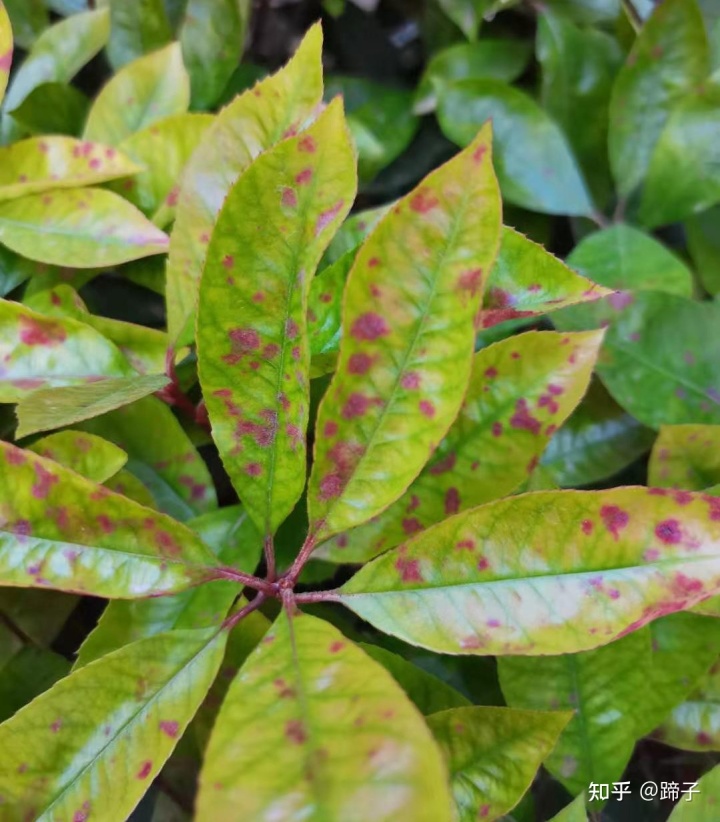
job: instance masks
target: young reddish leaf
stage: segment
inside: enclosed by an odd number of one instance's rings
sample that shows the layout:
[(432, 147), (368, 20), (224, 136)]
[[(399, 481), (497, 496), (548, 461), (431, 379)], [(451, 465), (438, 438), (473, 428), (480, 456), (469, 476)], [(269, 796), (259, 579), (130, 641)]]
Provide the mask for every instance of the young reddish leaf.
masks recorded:
[(667, 822), (716, 822), (718, 814), (718, 809), (720, 790), (720, 765), (717, 765), (703, 776), (696, 784), (695, 789), (691, 795), (687, 795), (677, 803)]
[(186, 112), (189, 105), (190, 93), (189, 78), (183, 64), (179, 43), (172, 43), (164, 48), (139, 58), (118, 71), (99, 93), (90, 110), (83, 135), (85, 139), (116, 145), (132, 134), (167, 116)]
[(545, 767), (574, 795), (585, 791), (590, 783), (611, 783), (620, 779), (631, 757), (636, 741), (641, 735), (637, 730), (635, 717), (638, 710), (638, 694), (647, 688), (646, 675), (650, 668), (651, 648), (649, 630), (643, 629), (603, 647), (582, 653), (555, 656), (527, 657), (499, 657), (498, 672), (503, 693), (508, 704), (517, 708), (539, 710), (562, 709), (574, 711), (574, 715), (545, 763)]
[(120, 471), (127, 461), (127, 454), (114, 444), (94, 435), (78, 431), (66, 430), (49, 435), (33, 442), (27, 449), (45, 458), (59, 463), (93, 482), (103, 483)]
[(348, 278), (343, 307), (343, 335), (337, 372), (320, 405), (308, 501), (312, 538), (322, 539), (365, 522), (399, 497), (415, 478), (458, 413), (470, 376), (474, 338), (474, 320), (481, 302), (485, 279), (495, 257), (500, 233), (500, 203), (497, 183), (492, 167), (490, 126), (486, 126), (465, 151), (431, 174), (384, 217), (359, 252)]
[(214, 629), (170, 632), (134, 643), (64, 678), (0, 727), (0, 795), (15, 819), (112, 820), (127, 819), (172, 752), (213, 681), (222, 660), (228, 633)]
[(5, 443), (0, 443), (0, 580), (3, 585), (22, 587), (44, 587), (111, 598), (135, 598), (179, 591), (216, 576), (217, 561), (201, 540), (186, 528), (172, 519), (115, 494), (56, 463)]
[(285, 137), (297, 133), (322, 100), (322, 31), (318, 25), (310, 29), (287, 66), (244, 93), (222, 110), (188, 164), (182, 183), (178, 201), (176, 222), (172, 233), (167, 273), (167, 296), (168, 330), (172, 339), (176, 339), (187, 326), (195, 308), (199, 283), (212, 228), (229, 190), (241, 174), (259, 154)]
[(621, 196), (628, 196), (645, 177), (653, 151), (672, 109), (689, 92), (705, 79), (709, 71), (708, 46), (703, 20), (696, 0), (666, 0), (656, 7), (652, 15), (643, 27), (623, 68), (615, 80), (610, 106), (609, 152), (612, 170)]
[(62, 266), (70, 259), (76, 269), (108, 266), (167, 252), (168, 237), (144, 217), (136, 208), (119, 196), (105, 189), (85, 189), (59, 189), (50, 193), (32, 195), (0, 203), (0, 242), (22, 255), (41, 262)]
[(284, 819), (322, 819), (334, 822), (411, 819), (415, 822), (449, 822), (451, 816), (450, 798), (441, 757), (422, 718), (390, 675), (328, 623), (306, 615), (291, 617), (283, 612), (269, 633), (245, 663), (230, 688), (210, 738), (200, 783), (197, 811), (199, 819), (231, 819), (240, 809), (247, 819), (266, 819), (280, 811)]
[(214, 230), (201, 283), (197, 333), (199, 376), (217, 445), (235, 487), (260, 531), (271, 536), (297, 503), (305, 483), (306, 450), (305, 439), (309, 407), (309, 349), (306, 327), (308, 293), (311, 277), (331, 236), (349, 210), (356, 190), (353, 148), (344, 121), (341, 102), (337, 99), (303, 134), (280, 143), (259, 157), (230, 190)]
[(141, 167), (115, 149), (96, 143), (86, 142), (63, 136), (48, 136), (26, 139), (0, 149), (0, 201), (7, 200), (53, 189), (90, 186), (120, 177), (125, 177), (141, 171)]
[(8, 82), (9, 75), (13, 57), (13, 33), (9, 17), (3, 4), (0, 0), (0, 102), (2, 102)]
[(561, 732), (572, 716), (570, 712), (528, 711), (502, 707), (480, 707), (471, 706), (450, 709), (428, 716), (428, 724), (447, 760), (459, 822), (476, 822), (480, 820), (495, 820), (512, 810), (529, 788), (541, 764), (551, 752)]
[(362, 562), (453, 514), (512, 493), (526, 480), (556, 429), (562, 425), (586, 391), (602, 339), (602, 332), (568, 335), (551, 332), (531, 332), (497, 343), (477, 353), (464, 403), (456, 420), (424, 469), (401, 497), (373, 520), (338, 536), (318, 550), (317, 556), (339, 562)]
[(720, 483), (720, 426), (700, 425), (677, 425), (673, 426), (662, 426), (652, 451), (648, 468), (648, 480), (649, 484), (667, 488), (693, 490), (703, 490)]
[(494, 502), (451, 518), (366, 565), (334, 597), (374, 626), (409, 643), (446, 653), (502, 654), (559, 654), (591, 649), (637, 629), (662, 615), (686, 609), (720, 591), (720, 511), (717, 498), (689, 492), (679, 501), (661, 489), (625, 488), (594, 492), (568, 491), (537, 492)]
[(595, 300), (612, 292), (577, 274), (542, 247), (511, 228), (503, 227), (499, 254), (490, 274), (487, 293), (483, 305), (481, 325), (486, 328), (509, 319), (538, 315), (570, 305)]
[(39, 388), (47, 388), (87, 383), (103, 377), (128, 377), (133, 372), (118, 349), (111, 343), (90, 327), (71, 319), (52, 319), (36, 313), (18, 303), (2, 300), (0, 308), (0, 402), (16, 402)]

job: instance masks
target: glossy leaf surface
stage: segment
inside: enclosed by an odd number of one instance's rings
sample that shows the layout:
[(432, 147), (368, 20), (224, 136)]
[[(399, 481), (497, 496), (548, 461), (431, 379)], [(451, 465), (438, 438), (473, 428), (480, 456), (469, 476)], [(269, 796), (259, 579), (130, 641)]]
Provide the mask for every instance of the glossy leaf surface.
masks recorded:
[(91, 103), (86, 95), (79, 91), (75, 87), (58, 82), (46, 82), (36, 86), (12, 112), (13, 119), (22, 128), (33, 134), (52, 134), (79, 137)]
[(639, 628), (657, 617), (691, 606), (716, 593), (720, 585), (717, 541), (720, 518), (716, 498), (691, 494), (681, 503), (652, 489), (626, 488), (599, 492), (564, 491), (532, 493), (492, 503), (455, 516), (369, 563), (338, 591), (340, 601), (376, 627), (407, 642), (445, 653), (510, 654), (561, 654), (594, 648)]
[(457, 418), (419, 476), (401, 497), (372, 521), (339, 536), (318, 551), (318, 555), (339, 562), (364, 561), (451, 515), (509, 494), (518, 488), (531, 472), (553, 433), (564, 421), (580, 400), (587, 388), (601, 340), (599, 333), (566, 336), (552, 332), (531, 332), (493, 345), (475, 355), (471, 377), (464, 403)]
[(309, 348), (307, 338), (307, 304), (310, 279), (334, 230), (350, 209), (355, 195), (354, 154), (339, 101), (332, 104), (305, 133), (280, 143), (254, 162), (229, 193), (214, 230), (201, 283), (197, 335), (200, 379), (216, 441), (231, 479), (253, 520), (262, 532), (270, 536), (293, 509), (304, 488), (306, 460), (305, 435), (309, 410)]
[(173, 38), (164, 5), (163, 0), (134, 0), (130, 3), (125, 0), (107, 0), (110, 10), (111, 32), (107, 50), (107, 54), (112, 67), (116, 70), (128, 63), (167, 44)]
[(57, 462), (96, 483), (103, 483), (122, 469), (127, 460), (127, 455), (115, 445), (97, 436), (77, 431), (66, 430), (49, 435), (33, 442), (27, 449), (45, 458)]
[(137, 642), (67, 677), (0, 727), (0, 789), (6, 803), (24, 816), (35, 819), (88, 819), (94, 814), (109, 822), (121, 822), (126, 819), (161, 769), (210, 686), (221, 662), (227, 634), (208, 629), (170, 633)]
[[(209, 743), (201, 779), (197, 811), (199, 818), (223, 819), (240, 811), (250, 819), (263, 819), (279, 807), (286, 818), (302, 817), (351, 822), (368, 819), (395, 820), (401, 814), (419, 822), (450, 822), (450, 800), (441, 756), (420, 716), (388, 673), (327, 623), (306, 615), (290, 618), (283, 612), (269, 633), (243, 666), (228, 692)], [(264, 753), (273, 749), (273, 758)], [(352, 734), (353, 745), (346, 744)]]
[(309, 485), (309, 511), (312, 531), (323, 539), (368, 520), (400, 496), (417, 475), (437, 442), (442, 438), (459, 411), (471, 371), (475, 316), (481, 302), (485, 279), (496, 254), (500, 228), (499, 197), (491, 160), (490, 130), (486, 127), (468, 148), (434, 172), (386, 215), (360, 250), (348, 278), (343, 305), (343, 326), (348, 332), (342, 339), (337, 372), (323, 399), (318, 416), (314, 463)]
[(214, 576), (215, 559), (202, 542), (189, 530), (173, 520), (112, 493), (54, 462), (3, 443), (0, 447), (0, 480), (3, 502), (0, 537), (0, 578), (4, 585), (23, 587), (43, 587), (115, 598), (133, 598), (182, 590)]
[(662, 426), (653, 448), (648, 469), (648, 479), (650, 484), (671, 488), (690, 490), (703, 490), (720, 483), (720, 426), (698, 425)]
[(716, 663), (689, 698), (677, 705), (654, 735), (656, 739), (681, 750), (700, 751), (720, 751), (720, 663)]

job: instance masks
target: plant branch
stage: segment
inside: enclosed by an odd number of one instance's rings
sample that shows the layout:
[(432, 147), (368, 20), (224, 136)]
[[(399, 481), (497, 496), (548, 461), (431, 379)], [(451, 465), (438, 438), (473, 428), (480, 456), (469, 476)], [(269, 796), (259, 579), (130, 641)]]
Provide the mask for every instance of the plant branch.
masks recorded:
[(227, 566), (223, 566), (215, 570), (218, 577), (224, 579), (236, 582), (263, 593), (268, 596), (277, 596), (277, 585), (274, 581), (264, 580), (257, 577)]
[(240, 621), (259, 608), (267, 600), (267, 595), (261, 591), (254, 598), (238, 611), (227, 618), (221, 627), (225, 630), (232, 630)]
[(317, 543), (316, 539), (317, 527), (313, 532), (309, 533), (305, 541), (293, 563), (290, 569), (283, 575), (283, 579), (287, 580), (291, 588), (295, 584), (303, 568), (309, 559), (315, 548)]
[(267, 572), (267, 581), (271, 583), (275, 582), (276, 576), (276, 564), (273, 537), (269, 535), (265, 537), (263, 546)]
[(622, 0), (622, 4), (629, 19), (635, 31), (638, 31), (642, 26), (642, 19), (634, 4), (633, 0)]
[(340, 600), (337, 591), (332, 590), (330, 591), (319, 591), (299, 593), (295, 594), (294, 597), (296, 603), (336, 602)]
[(605, 215), (598, 211), (593, 211), (588, 217), (600, 228), (606, 228), (610, 226), (610, 222)]
[(155, 394), (167, 404), (179, 409), (197, 424), (209, 430), (210, 425), (206, 407), (203, 400), (196, 406), (190, 399), (180, 386), (175, 367), (174, 359), (175, 355), (174, 347), (170, 346), (166, 353), (166, 375), (171, 382)]

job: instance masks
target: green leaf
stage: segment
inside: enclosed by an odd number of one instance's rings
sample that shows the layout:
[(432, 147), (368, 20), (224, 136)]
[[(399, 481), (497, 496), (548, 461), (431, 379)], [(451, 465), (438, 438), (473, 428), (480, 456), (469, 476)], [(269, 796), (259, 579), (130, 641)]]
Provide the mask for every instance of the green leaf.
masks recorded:
[(428, 723), (448, 763), (452, 788), (460, 822), (475, 822), (479, 819), (493, 820), (509, 812), (520, 800), (530, 786), (540, 765), (552, 750), (561, 732), (572, 715), (568, 712), (547, 712), (518, 710), (500, 707), (472, 707), (451, 708), (429, 716)]
[(654, 440), (654, 432), (644, 427), (614, 401), (600, 382), (593, 382), (583, 400), (568, 420), (552, 438), (540, 461), (541, 466), (559, 487), (574, 487), (588, 485), (604, 480), (616, 474), (649, 450)]
[(562, 424), (581, 399), (588, 385), (602, 337), (599, 333), (567, 336), (553, 332), (531, 332), (502, 341), (475, 354), (470, 381), (464, 403), (457, 418), (421, 473), (402, 496), (372, 521), (339, 536), (319, 549), (317, 556), (339, 562), (361, 562), (399, 544), (412, 535), (454, 514), (516, 491), (532, 471), (554, 431)]
[(90, 110), (84, 132), (84, 139), (117, 145), (130, 135), (165, 117), (187, 111), (190, 93), (189, 79), (183, 63), (179, 44), (175, 43), (138, 59), (127, 65), (111, 78), (98, 95)]
[(167, 406), (155, 397), (146, 397), (138, 401), (83, 423), (78, 427), (114, 442), (129, 455), (128, 467), (150, 490), (162, 511), (182, 521), (217, 508), (217, 499), (209, 471), (175, 416)]
[[(348, 276), (355, 260), (356, 253), (353, 249), (313, 278), (310, 287), (308, 306), (308, 332), (312, 357), (311, 376), (319, 376), (335, 369), (336, 354), (340, 349), (343, 295)], [(322, 368), (325, 362), (331, 366), (326, 369)]]
[(66, 677), (0, 727), (0, 793), (18, 817), (73, 820), (95, 816), (109, 821), (126, 819), (159, 772), (207, 692), (221, 662), (227, 635), (214, 629), (197, 631), (174, 632), (142, 640)]
[(283, 612), (269, 633), (243, 666), (230, 688), (210, 738), (200, 782), (197, 811), (199, 819), (233, 818), (240, 806), (248, 819), (268, 818), (279, 807), (286, 819), (301, 818), (353, 822), (371, 817), (379, 821), (408, 818), (418, 822), (450, 822), (450, 798), (441, 757), (420, 715), (388, 673), (327, 623), (306, 615), (291, 617)]
[(93, 329), (72, 319), (51, 319), (32, 311), (18, 303), (2, 300), (0, 304), (0, 360), (3, 364), (0, 382), (0, 402), (15, 402), (25, 397), (37, 388), (65, 386), (91, 382), (97, 377), (116, 376), (129, 376), (132, 371), (117, 348)]
[(347, 109), (347, 122), (358, 150), (358, 173), (361, 182), (367, 182), (373, 179), (378, 173), (401, 155), (411, 142), (419, 126), (419, 121), (412, 109), (412, 95), (409, 91), (369, 81), (363, 78), (333, 76), (328, 78), (324, 98), (329, 101), (338, 94), (342, 95)]
[(56, 82), (41, 83), (30, 92), (20, 104), (10, 112), (19, 126), (33, 134), (55, 134), (76, 137), (80, 134), (90, 106), (90, 101), (87, 96), (72, 86)]
[(75, 268), (104, 267), (167, 252), (168, 237), (146, 219), (136, 208), (117, 195), (105, 189), (86, 189), (60, 189), (46, 194), (35, 194), (0, 203), (0, 241), (14, 251), (33, 260), (60, 266), (71, 259)]
[(89, 481), (56, 463), (0, 442), (0, 485), (4, 502), (0, 524), (0, 579), (3, 585), (22, 587), (44, 587), (111, 598), (135, 598), (179, 591), (215, 576), (216, 559), (191, 531), (165, 515), (154, 512)]
[(308, 349), (306, 324), (309, 282), (332, 233), (348, 212), (354, 198), (356, 184), (352, 146), (339, 101), (331, 104), (323, 115), (303, 134), (280, 143), (255, 161), (230, 191), (214, 229), (201, 284), (197, 334), (199, 375), (215, 439), (231, 479), (258, 528), (269, 537), (295, 506), (304, 488), (306, 459), (305, 438), (309, 409)]
[(17, 436), (22, 437), (42, 431), (70, 425), (99, 416), (158, 391), (168, 384), (167, 376), (156, 374), (130, 377), (105, 378), (82, 385), (36, 390), (21, 399), (17, 407), (18, 425)]
[(652, 154), (642, 195), (639, 216), (644, 224), (653, 227), (678, 221), (709, 208), (720, 201), (720, 150), (714, 137), (720, 126), (720, 74), (703, 85), (698, 92), (683, 99), (669, 117)]
[(438, 0), (440, 6), (447, 16), (460, 30), (469, 41), (476, 40), (483, 16), (493, 4), (492, 0)]
[(696, 0), (666, 0), (655, 9), (644, 26), (614, 84), (610, 106), (609, 156), (618, 191), (624, 197), (628, 196), (645, 177), (655, 146), (675, 105), (703, 81), (709, 70), (708, 44), (703, 21)]
[(343, 224), (333, 237), (321, 263), (320, 270), (336, 262), (348, 252), (352, 251), (356, 253), (360, 246), (369, 235), (378, 223), (388, 212), (392, 208), (392, 203), (378, 207), (354, 213), (345, 220)]
[[(5, 0), (5, 10), (9, 18), (12, 28), (15, 42), (24, 50), (29, 50), (37, 38), (49, 24), (48, 14), (43, 0)], [(5, 49), (0, 45), (0, 53), (5, 53)]]
[(269, 148), (284, 137), (297, 132), (313, 113), (322, 99), (321, 28), (317, 26), (310, 29), (287, 66), (238, 97), (219, 114), (187, 166), (183, 179), (177, 207), (177, 215), (171, 241), (167, 273), (167, 297), (168, 329), (171, 339), (176, 339), (187, 327), (197, 300), (198, 286), (213, 225), (230, 189), (240, 175), (261, 152)]
[(428, 114), (436, 108), (438, 97), (442, 95), (446, 87), (454, 81), (487, 77), (510, 83), (523, 73), (531, 55), (531, 46), (527, 41), (504, 39), (488, 39), (472, 43), (459, 43), (437, 52), (430, 60), (423, 74), (415, 94), (415, 112), (419, 114)]
[(38, 646), (48, 646), (55, 640), (78, 603), (78, 597), (57, 591), (21, 588), (10, 588), (2, 587), (0, 591), (0, 611), (5, 614)]
[(647, 687), (645, 676), (650, 660), (650, 638), (648, 630), (642, 630), (601, 648), (583, 653), (546, 657), (498, 658), (498, 670), (502, 691), (510, 706), (537, 710), (562, 709), (574, 710), (575, 714), (563, 732), (558, 743), (544, 766), (574, 795), (586, 791), (590, 782), (605, 783), (619, 780), (632, 754), (637, 736), (635, 718), (638, 707), (638, 693), (644, 693)]
[[(139, 639), (170, 630), (209, 627), (221, 623), (239, 592), (237, 583), (226, 581), (215, 581), (172, 596), (127, 601), (116, 600), (108, 604), (96, 627), (80, 647), (75, 668), (81, 667), (104, 655)], [(249, 573), (255, 571), (262, 548), (262, 538), (241, 506), (236, 505), (214, 511), (188, 521), (186, 526), (196, 532), (211, 549), (221, 563)]]
[[(716, 766), (705, 774), (697, 783), (697, 792), (686, 796), (677, 803), (667, 822), (715, 822), (718, 811), (718, 796), (720, 792), (720, 766)], [(683, 785), (687, 789), (687, 782)]]
[(0, 202), (52, 189), (90, 186), (116, 178), (134, 174), (141, 170), (129, 158), (111, 148), (97, 144), (79, 141), (69, 137), (51, 136), (40, 138), (31, 138), (0, 149)]
[(13, 33), (9, 17), (6, 8), (0, 0), (0, 102), (2, 102), (8, 82), (13, 56)]
[(103, 483), (122, 469), (127, 460), (127, 455), (114, 444), (97, 436), (77, 431), (68, 430), (49, 435), (33, 442), (27, 449), (45, 458), (57, 462), (96, 483)]
[(692, 490), (703, 490), (720, 483), (720, 426), (700, 425), (662, 426), (652, 451), (648, 468), (648, 482), (659, 487)]
[(720, 295), (720, 232), (718, 228), (720, 224), (720, 207), (715, 207), (688, 219), (685, 223), (687, 246), (701, 281), (706, 290), (712, 295)]
[(399, 655), (376, 645), (361, 643), (360, 646), (365, 653), (385, 668), (402, 688), (410, 699), (425, 716), (441, 711), (470, 705), (469, 700), (459, 692), (434, 675), (409, 662)]
[(468, 148), (427, 177), (382, 219), (358, 254), (347, 281), (342, 324), (347, 331), (341, 345), (338, 368), (319, 408), (313, 469), (307, 494), (312, 539), (322, 540), (368, 520), (400, 496), (419, 473), (435, 445), (444, 436), (459, 411), (471, 372), (475, 317), (481, 302), (486, 275), (496, 255), (500, 229), (500, 201), (491, 159), (490, 128), (486, 126)]
[(117, 475), (104, 483), (109, 490), (138, 502), (143, 506), (159, 510), (156, 502), (153, 496), (149, 490), (136, 476), (126, 469), (122, 469)]
[(559, 654), (591, 649), (637, 629), (661, 615), (688, 608), (719, 591), (720, 571), (717, 550), (720, 517), (716, 498), (690, 493), (686, 505), (642, 487), (595, 492), (567, 491), (536, 492), (491, 503), (448, 519), (366, 565), (334, 595), (338, 600), (379, 629), (413, 644), (443, 653), (512, 654)]
[(17, 711), (49, 688), (69, 672), (70, 664), (67, 660), (52, 651), (26, 645), (16, 653), (0, 670), (0, 722), (4, 722)]
[(111, 29), (107, 52), (110, 64), (116, 71), (128, 63), (162, 47), (172, 40), (172, 34), (165, 10), (163, 0), (109, 0)]
[(622, 51), (616, 39), (601, 31), (590, 28), (580, 28), (562, 15), (548, 9), (538, 17), (537, 54), (542, 71), (541, 104), (561, 127), (568, 139), (592, 189), (601, 204), (607, 200), (612, 190), (607, 152), (608, 108), (613, 81), (622, 60)]
[(500, 250), (490, 275), (486, 297), (483, 304), (482, 327), (486, 328), (511, 319), (535, 315), (556, 310), (568, 305), (595, 300), (610, 292), (588, 279), (579, 276), (566, 265), (533, 241), (505, 225), (502, 232)]
[(593, 213), (594, 208), (569, 145), (557, 124), (524, 92), (494, 79), (462, 80), (450, 85), (439, 99), (437, 115), (444, 134), (452, 141), (462, 146), (467, 145), (484, 122), (492, 118), (495, 141), (495, 163), (504, 198), (511, 203), (533, 210), (551, 214), (588, 215)]
[(226, 85), (242, 56), (250, 10), (249, 0), (188, 0), (179, 34), (183, 56), (191, 81), (191, 102), (193, 109), (211, 109), (218, 101)]
[(564, 808), (549, 821), (552, 822), (588, 822), (588, 819), (585, 807), (585, 800), (584, 795), (579, 795), (572, 803)]
[(151, 218), (155, 224), (161, 227), (168, 225), (174, 217), (179, 189), (179, 181), (187, 163), (214, 119), (210, 114), (186, 114), (168, 117), (130, 136), (120, 144), (121, 150), (134, 160), (144, 166), (145, 170), (135, 175), (131, 185), (116, 182), (112, 187)]
[[(700, 751), (720, 751), (720, 665), (717, 661), (717, 645), (716, 647), (716, 663), (689, 698), (677, 705), (654, 735), (656, 739), (681, 750)], [(676, 663), (684, 664), (685, 660), (678, 653)]]

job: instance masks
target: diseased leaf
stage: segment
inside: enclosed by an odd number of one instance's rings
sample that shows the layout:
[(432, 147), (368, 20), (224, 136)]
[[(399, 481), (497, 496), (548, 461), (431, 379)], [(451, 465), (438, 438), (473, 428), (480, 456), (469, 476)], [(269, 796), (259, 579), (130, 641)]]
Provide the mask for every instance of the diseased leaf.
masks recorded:
[(498, 672), (503, 693), (509, 705), (519, 708), (539, 710), (561, 709), (574, 710), (574, 714), (544, 766), (574, 795), (584, 792), (590, 783), (611, 783), (619, 780), (632, 754), (637, 736), (635, 717), (638, 706), (638, 694), (647, 690), (645, 675), (650, 665), (650, 635), (646, 628), (603, 647), (582, 653), (545, 657), (498, 657)]
[(610, 106), (609, 156), (618, 191), (623, 196), (629, 195), (646, 176), (653, 150), (675, 105), (707, 77), (709, 70), (708, 44), (703, 22), (696, 0), (667, 0), (655, 7), (654, 12), (644, 26), (614, 84)]
[(147, 397), (96, 418), (85, 421), (78, 427), (114, 442), (129, 455), (128, 469), (148, 487), (162, 511), (182, 521), (217, 508), (217, 500), (211, 477), (207, 467), (170, 409), (156, 397)]
[(565, 336), (554, 332), (532, 332), (494, 344), (476, 354), (464, 403), (457, 418), (421, 473), (400, 498), (370, 522), (339, 535), (318, 550), (317, 556), (339, 562), (362, 562), (449, 516), (506, 495), (518, 489), (532, 471), (550, 438), (579, 402), (588, 385), (602, 337), (598, 333)]
[(212, 683), (221, 662), (227, 634), (216, 629), (174, 632), (142, 640), (66, 677), (0, 727), (0, 790), (7, 804), (24, 817), (36, 819), (76, 819), (98, 817), (109, 821), (126, 819), (163, 766)]
[(35, 134), (55, 134), (75, 137), (79, 136), (90, 106), (89, 98), (73, 86), (58, 82), (46, 82), (35, 87), (11, 113), (14, 121), (23, 129)]
[(104, 483), (105, 487), (116, 493), (129, 498), (147, 507), (159, 510), (156, 502), (153, 496), (149, 490), (136, 476), (126, 469), (122, 469), (118, 474)]
[(291, 617), (283, 612), (269, 633), (243, 666), (230, 688), (210, 738), (200, 782), (197, 812), (199, 819), (231, 818), (240, 809), (248, 819), (263, 819), (280, 807), (285, 818), (318, 818), (348, 822), (368, 819), (397, 820), (399, 814), (419, 822), (448, 822), (451, 818), (450, 798), (441, 757), (422, 718), (389, 674), (327, 623), (306, 615)]
[(197, 337), (200, 380), (217, 445), (232, 481), (257, 528), (270, 537), (296, 505), (305, 485), (306, 455), (305, 438), (309, 412), (309, 350), (306, 320), (310, 279), (333, 232), (351, 208), (356, 188), (353, 148), (344, 122), (341, 101), (334, 101), (306, 132), (274, 147), (257, 159), (230, 190), (213, 232), (200, 289)]
[(0, 203), (0, 242), (22, 255), (41, 262), (61, 266), (71, 259), (75, 268), (87, 268), (108, 266), (166, 252), (168, 247), (168, 237), (153, 225), (133, 206), (112, 192), (102, 189), (61, 189), (50, 193), (36, 194)]
[(357, 212), (348, 217), (333, 237), (320, 265), (321, 270), (337, 261), (349, 251), (356, 253), (360, 246), (369, 235), (378, 223), (391, 209), (392, 203), (372, 209)]
[[(312, 114), (322, 99), (321, 30), (318, 26), (310, 29), (287, 66), (238, 97), (219, 114), (187, 166), (178, 200), (175, 225), (171, 238), (167, 275), (167, 297), (168, 329), (171, 339), (179, 338), (194, 313), (199, 283), (212, 228), (229, 190), (241, 174), (259, 154), (286, 136), (297, 132)], [(185, 335), (178, 342), (186, 342)]]
[(183, 56), (191, 81), (191, 103), (193, 109), (211, 109), (218, 101), (226, 85), (242, 56), (250, 10), (249, 0), (188, 0), (179, 33)]
[(163, 388), (168, 382), (167, 376), (154, 374), (142, 376), (106, 378), (84, 384), (35, 390), (20, 398), (16, 411), (18, 418), (17, 436), (22, 437), (39, 432), (70, 425), (99, 416), (140, 399)]
[(0, 402), (15, 402), (27, 396), (36, 389), (62, 386), (92, 382), (97, 377), (115, 376), (129, 376), (132, 372), (119, 350), (92, 328), (71, 319), (51, 319), (30, 310), (21, 304), (3, 300), (0, 304)]
[(175, 43), (135, 60), (127, 65), (114, 75), (100, 92), (90, 110), (84, 132), (84, 139), (116, 145), (135, 132), (165, 117), (187, 111), (190, 97), (189, 79), (183, 63), (179, 44)]
[(5, 443), (0, 443), (0, 482), (3, 504), (0, 514), (0, 580), (3, 585), (22, 587), (44, 587), (111, 598), (135, 598), (179, 591), (214, 577), (215, 558), (191, 531), (165, 515), (154, 512), (89, 481), (56, 463)]
[(494, 79), (461, 80), (450, 85), (439, 99), (437, 115), (444, 135), (461, 146), (467, 145), (484, 122), (491, 118), (495, 140), (495, 164), (505, 200), (525, 208), (550, 214), (591, 215), (594, 208), (568, 143), (556, 123), (524, 92)]
[(110, 64), (116, 70), (130, 62), (167, 44), (173, 37), (162, 0), (109, 0), (111, 29), (107, 52)]
[(650, 484), (668, 488), (692, 490), (703, 490), (720, 483), (720, 426), (698, 425), (676, 425), (672, 426), (662, 426), (652, 451), (648, 468), (648, 480)]
[(127, 455), (114, 444), (97, 436), (77, 431), (66, 430), (49, 435), (33, 442), (26, 448), (44, 458), (57, 462), (96, 483), (103, 483), (120, 471), (127, 461)]
[(436, 738), (447, 761), (450, 772), (451, 786), (458, 811), (458, 822), (475, 822), (479, 819), (495, 819), (512, 810), (530, 786), (539, 767), (552, 750), (562, 730), (572, 715), (568, 712), (526, 711), (500, 707), (482, 707), (471, 706), (450, 709), (428, 716), (428, 725)]
[(717, 549), (720, 517), (717, 498), (692, 493), (680, 503), (654, 489), (626, 488), (598, 492), (565, 491), (537, 492), (494, 502), (452, 517), (370, 563), (338, 590), (337, 599), (376, 627), (407, 642), (441, 652), (514, 655), (572, 653), (605, 644), (665, 614), (683, 610), (718, 592), (720, 584)]
[(343, 295), (347, 278), (355, 260), (356, 253), (353, 249), (327, 267), (313, 278), (310, 287), (308, 307), (308, 331), (312, 358), (311, 376), (318, 376), (334, 370), (337, 354), (340, 349)]
[(347, 281), (343, 310), (343, 337), (337, 371), (319, 409), (313, 468), (308, 493), (311, 539), (322, 540), (368, 520), (400, 496), (417, 475), (438, 441), (443, 437), (459, 411), (471, 372), (474, 324), (488, 272), (496, 254), (500, 228), (499, 195), (491, 161), (490, 129), (486, 126), (468, 148), (426, 178), (382, 219), (358, 254)]
[[(681, 750), (700, 751), (720, 751), (720, 662), (717, 662), (699, 684), (699, 686), (689, 698), (677, 705), (654, 735), (656, 739)], [(680, 665), (686, 663), (684, 654)]]
[(714, 822), (717, 816), (718, 804), (718, 795), (720, 791), (720, 764), (708, 772), (697, 782), (696, 793), (694, 792), (677, 803), (667, 822)]
[(9, 17), (6, 9), (2, 2), (0, 2), (0, 102), (2, 102), (8, 82), (9, 75), (13, 57), (13, 33)]
[(90, 186), (116, 178), (134, 174), (141, 169), (129, 159), (112, 148), (61, 136), (49, 136), (41, 138), (31, 138), (0, 148), (0, 202), (52, 189)]

